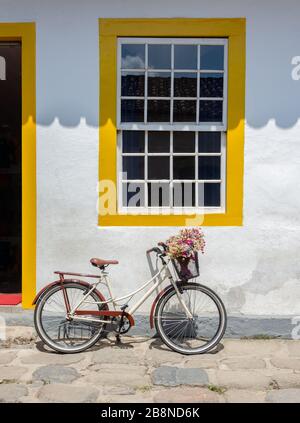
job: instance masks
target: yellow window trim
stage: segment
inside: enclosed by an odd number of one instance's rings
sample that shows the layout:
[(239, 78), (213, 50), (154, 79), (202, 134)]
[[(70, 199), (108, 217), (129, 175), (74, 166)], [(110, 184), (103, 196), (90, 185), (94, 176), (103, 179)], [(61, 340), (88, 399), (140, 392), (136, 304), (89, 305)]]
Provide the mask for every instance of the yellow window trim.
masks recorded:
[[(99, 181), (110, 180), (115, 184), (117, 183), (117, 139), (116, 116), (117, 76), (117, 37), (213, 37), (228, 38), (228, 98), (226, 168), (226, 213), (206, 214), (201, 224), (203, 226), (238, 226), (243, 224), (243, 183), (245, 99), (245, 36), (246, 22), (245, 18), (221, 19), (203, 19), (178, 18), (174, 19), (99, 19), (100, 47), (100, 116)], [(110, 214), (104, 215), (100, 209), (98, 220), (99, 226), (186, 226), (187, 215), (126, 215)]]
[(0, 41), (20, 41), (22, 45), (22, 56), (21, 60), (22, 72), (22, 306), (25, 308), (30, 308), (36, 289), (36, 113), (35, 92), (36, 88), (35, 79), (35, 23), (0, 23)]

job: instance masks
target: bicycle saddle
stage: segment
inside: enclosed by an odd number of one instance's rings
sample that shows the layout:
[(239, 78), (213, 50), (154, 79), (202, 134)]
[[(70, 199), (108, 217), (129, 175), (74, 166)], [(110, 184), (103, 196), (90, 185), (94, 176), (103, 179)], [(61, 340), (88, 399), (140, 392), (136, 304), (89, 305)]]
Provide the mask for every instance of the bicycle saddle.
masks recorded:
[(99, 268), (106, 265), (114, 264), (118, 264), (119, 262), (116, 260), (106, 260), (98, 258), (92, 258), (90, 261), (91, 264), (96, 267), (100, 267)]

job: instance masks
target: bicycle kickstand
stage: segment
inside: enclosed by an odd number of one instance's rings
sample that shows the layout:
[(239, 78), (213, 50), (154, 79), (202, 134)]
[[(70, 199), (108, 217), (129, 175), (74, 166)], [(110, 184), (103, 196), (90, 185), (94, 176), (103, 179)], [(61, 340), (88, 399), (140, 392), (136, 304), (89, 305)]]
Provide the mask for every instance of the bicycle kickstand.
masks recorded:
[(118, 331), (118, 333), (116, 333), (116, 343), (119, 344), (121, 343), (121, 338), (120, 336), (123, 325), (124, 318), (125, 314), (125, 311), (128, 306), (126, 303), (125, 305), (121, 307), (122, 312), (120, 321)]

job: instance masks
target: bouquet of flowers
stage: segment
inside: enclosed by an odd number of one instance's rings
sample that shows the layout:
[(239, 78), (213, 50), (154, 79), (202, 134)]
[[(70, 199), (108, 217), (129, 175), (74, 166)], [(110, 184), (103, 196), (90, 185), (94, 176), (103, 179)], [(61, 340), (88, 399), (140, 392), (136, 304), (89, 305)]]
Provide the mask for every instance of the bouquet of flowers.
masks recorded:
[(200, 228), (192, 228), (190, 229), (183, 229), (176, 235), (171, 237), (166, 241), (167, 253), (172, 260), (176, 271), (178, 275), (181, 279), (186, 280), (199, 276), (198, 255), (199, 250), (203, 255), (205, 245), (204, 234)]

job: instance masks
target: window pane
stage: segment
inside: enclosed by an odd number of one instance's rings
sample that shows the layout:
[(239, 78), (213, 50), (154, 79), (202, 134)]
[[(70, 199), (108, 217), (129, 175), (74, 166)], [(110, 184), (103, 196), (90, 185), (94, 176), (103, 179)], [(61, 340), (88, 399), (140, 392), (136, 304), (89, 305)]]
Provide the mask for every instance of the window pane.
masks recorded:
[(171, 45), (161, 45), (155, 44), (157, 45), (148, 45), (148, 67), (151, 69), (171, 69)]
[(198, 159), (198, 174), (199, 180), (220, 179), (220, 156), (211, 156), (207, 157), (203, 156), (199, 156)]
[(123, 183), (122, 186), (123, 190), (122, 191), (122, 203), (124, 207), (144, 207), (145, 205), (145, 187), (144, 183), (135, 183), (131, 182), (133, 183)]
[(200, 69), (207, 70), (223, 70), (224, 68), (224, 46), (222, 45), (201, 45), (200, 50)]
[(186, 70), (191, 69), (197, 69), (197, 46), (195, 45), (175, 45), (174, 48), (174, 68), (177, 69), (182, 69)]
[(173, 113), (173, 121), (176, 122), (195, 122), (196, 120), (196, 101), (188, 100), (174, 100)]
[(124, 181), (126, 179), (130, 180), (135, 179), (144, 179), (144, 157), (139, 156), (135, 157), (130, 156), (127, 156), (123, 157), (123, 177)]
[(170, 203), (170, 188), (169, 183), (149, 183), (148, 186), (148, 206), (153, 207), (169, 207)]
[(121, 95), (124, 96), (144, 96), (144, 84), (145, 80), (144, 73), (131, 72), (131, 73), (126, 72), (122, 72), (121, 89)]
[(170, 132), (166, 131), (149, 131), (148, 134), (148, 152), (151, 153), (158, 153), (162, 152), (166, 153), (170, 152)]
[(122, 68), (127, 69), (134, 69), (145, 68), (145, 45), (143, 44), (122, 44)]
[(176, 153), (184, 153), (195, 152), (195, 133), (193, 132), (187, 132), (181, 131), (183, 132), (173, 132), (173, 152)]
[(162, 157), (150, 156), (148, 158), (148, 179), (155, 180), (169, 179), (170, 177), (170, 158), (166, 156)]
[(144, 101), (142, 100), (122, 100), (121, 103), (121, 121), (124, 122), (144, 122)]
[(201, 73), (200, 82), (200, 97), (223, 97), (223, 74), (219, 73)]
[(123, 153), (143, 153), (144, 151), (144, 132), (142, 131), (123, 131), (122, 134), (122, 139)]
[(221, 152), (221, 133), (219, 132), (199, 132), (198, 135), (198, 147), (199, 153), (217, 153)]
[(148, 103), (148, 122), (170, 122), (170, 101), (168, 100), (149, 100)]
[(220, 196), (221, 190), (220, 191), (221, 184), (219, 183), (205, 183), (203, 184), (199, 183), (198, 188), (198, 203), (200, 207), (220, 207), (221, 203), (221, 194)]
[(181, 73), (175, 72), (174, 75), (174, 96), (177, 97), (197, 97), (197, 73)]
[(183, 182), (185, 183), (174, 183), (173, 188), (173, 203), (174, 207), (191, 207), (195, 206), (195, 184), (193, 183), (189, 183)]
[(222, 122), (223, 118), (223, 101), (221, 100), (200, 100), (200, 104), (199, 119), (200, 122)]
[(168, 72), (149, 72), (148, 75), (148, 96), (155, 97), (170, 97), (171, 93), (170, 91), (171, 87), (171, 74)]
[(173, 159), (173, 178), (176, 179), (195, 179), (195, 157), (180, 157), (174, 156)]

